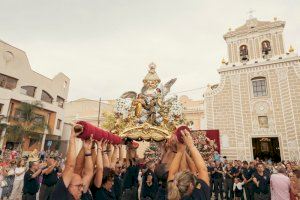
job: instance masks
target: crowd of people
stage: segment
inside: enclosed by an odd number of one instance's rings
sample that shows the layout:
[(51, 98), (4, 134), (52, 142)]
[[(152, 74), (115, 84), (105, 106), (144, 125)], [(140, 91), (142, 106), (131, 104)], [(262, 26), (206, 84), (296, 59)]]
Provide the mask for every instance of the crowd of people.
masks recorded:
[(182, 130), (182, 143), (173, 138), (173, 142), (166, 142), (162, 149), (162, 156), (157, 160), (146, 158), (138, 158), (136, 148), (129, 141), (124, 149), (124, 145), (113, 145), (104, 140), (94, 141), (92, 137), (88, 140), (83, 141), (82, 149), (76, 154), (75, 140), (76, 136), (74, 132), (71, 133), (66, 160), (58, 151), (52, 152), (40, 152), (34, 151), (31, 155), (22, 158), (15, 152), (10, 152), (9, 162), (2, 162), (0, 173), (0, 187), (1, 199), (26, 200), (66, 200), (70, 199), (77, 200), (153, 200), (190, 200), (230, 199), (265, 200), (271, 199), (278, 200), (300, 200), (300, 176), (299, 163), (284, 161), (277, 163), (268, 162), (257, 159), (250, 162), (237, 160), (229, 161), (225, 157), (215, 156), (213, 160), (205, 161), (195, 146), (189, 131)]

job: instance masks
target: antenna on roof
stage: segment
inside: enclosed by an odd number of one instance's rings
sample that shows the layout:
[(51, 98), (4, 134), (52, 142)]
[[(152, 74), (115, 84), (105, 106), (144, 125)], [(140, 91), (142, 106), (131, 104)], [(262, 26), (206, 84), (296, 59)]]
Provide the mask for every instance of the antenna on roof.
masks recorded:
[(253, 15), (253, 13), (256, 11), (252, 9), (251, 9), (246, 13), (249, 15), (248, 18), (249, 20), (254, 18)]

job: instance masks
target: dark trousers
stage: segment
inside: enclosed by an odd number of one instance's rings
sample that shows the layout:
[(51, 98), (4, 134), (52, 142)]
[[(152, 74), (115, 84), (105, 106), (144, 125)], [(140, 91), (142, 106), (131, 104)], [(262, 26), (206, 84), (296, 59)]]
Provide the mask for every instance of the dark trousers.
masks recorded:
[(214, 189), (215, 199), (219, 199), (218, 197), (220, 193), (220, 198), (223, 199), (223, 186), (222, 188), (223, 179), (221, 178), (217, 178), (219, 179), (214, 179), (213, 182), (214, 182), (213, 186), (214, 184)]
[(263, 193), (254, 193), (254, 200), (270, 200), (271, 198), (270, 197), (270, 193), (265, 194)]
[(224, 184), (225, 198), (228, 200), (232, 200), (234, 196), (233, 191), (233, 179), (225, 179)]
[(123, 191), (122, 198), (120, 199), (125, 200), (138, 200), (138, 192), (137, 187), (132, 187), (129, 189), (124, 189)]
[(247, 200), (254, 200), (254, 186), (252, 182), (250, 182), (246, 184), (244, 188), (245, 189), (246, 197)]
[(36, 200), (36, 194), (32, 194), (26, 193), (28, 194), (23, 194), (22, 196), (22, 200)]
[(212, 196), (212, 192), (214, 191), (214, 183), (212, 178), (210, 178), (210, 196)]
[(54, 190), (55, 186), (56, 185), (50, 186), (48, 186), (44, 184), (42, 184), (40, 188), (39, 199), (40, 200), (51, 200), (52, 198), (52, 194)]

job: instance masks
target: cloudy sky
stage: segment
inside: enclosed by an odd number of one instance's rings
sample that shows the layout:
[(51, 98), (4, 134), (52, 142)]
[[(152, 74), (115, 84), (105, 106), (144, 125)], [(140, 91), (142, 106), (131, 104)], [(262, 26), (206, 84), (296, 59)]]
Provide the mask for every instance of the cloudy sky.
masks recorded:
[[(129, 90), (139, 90), (142, 85), (142, 80), (147, 72), (147, 67), (150, 62), (157, 63), (157, 72), (164, 83), (174, 77), (179, 78), (171, 91), (175, 92), (184, 91), (202, 87), (219, 81), (218, 69), (222, 58), (227, 56), (226, 45), (222, 35), (230, 28), (235, 28), (244, 24), (248, 16), (247, 12), (251, 9), (255, 10), (254, 16), (261, 20), (273, 20), (273, 16), (286, 21), (285, 36), (286, 47), (292, 44), (296, 49), (300, 49), (300, 4), (299, 0), (233, 0), (229, 1), (215, 0), (126, 0), (25, 0), (9, 0), (1, 2), (0, 11), (0, 39), (25, 51), (34, 70), (47, 76), (52, 77), (61, 71), (71, 78), (69, 101), (82, 97), (96, 99), (110, 99), (118, 97), (123, 92)], [(202, 90), (195, 90), (191, 92), (179, 93), (188, 95), (195, 99), (201, 97)]]

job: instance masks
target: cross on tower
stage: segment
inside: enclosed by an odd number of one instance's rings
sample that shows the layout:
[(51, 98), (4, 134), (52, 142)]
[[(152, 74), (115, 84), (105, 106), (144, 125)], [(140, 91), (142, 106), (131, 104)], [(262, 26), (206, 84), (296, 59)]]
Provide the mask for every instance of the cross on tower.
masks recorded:
[(254, 14), (255, 10), (251, 9), (246, 13), (249, 15), (248, 19), (253, 19), (254, 17), (253, 16), (253, 12)]

